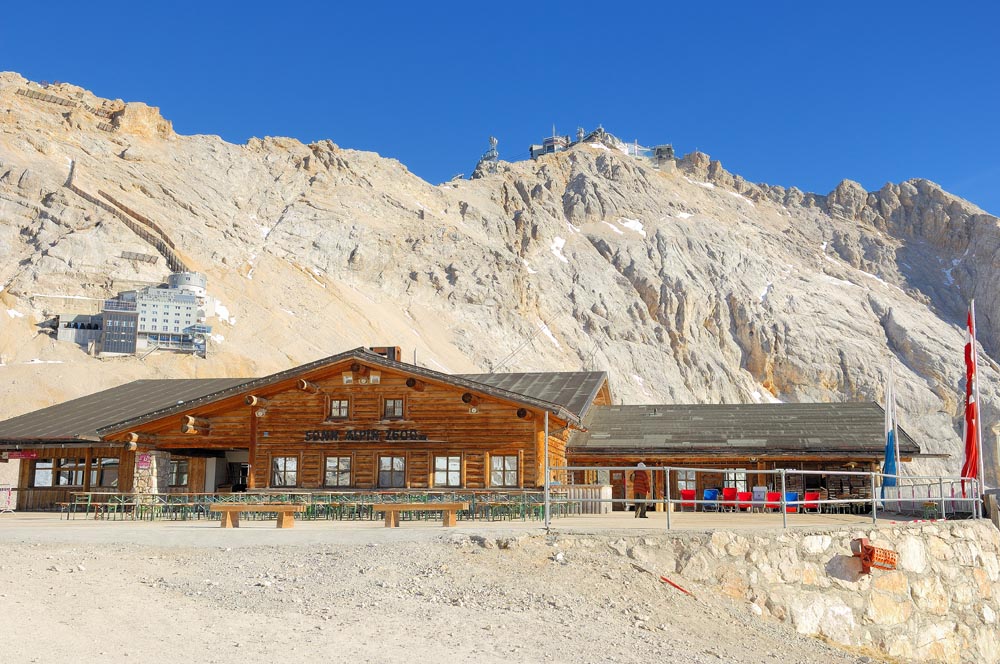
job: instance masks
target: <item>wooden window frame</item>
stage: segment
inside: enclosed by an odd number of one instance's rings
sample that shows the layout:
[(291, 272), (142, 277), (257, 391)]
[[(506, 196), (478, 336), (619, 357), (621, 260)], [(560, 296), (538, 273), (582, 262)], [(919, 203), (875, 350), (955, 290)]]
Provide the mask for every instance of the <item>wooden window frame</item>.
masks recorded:
[[(52, 476), (52, 487), (83, 487), (87, 477), (88, 467), (86, 457), (56, 457), (52, 459), (53, 463)], [(59, 481), (60, 474), (66, 474), (79, 475), (80, 482), (63, 483)], [(64, 465), (60, 465), (60, 462), (71, 462)]]
[[(462, 482), (464, 461), (460, 453), (449, 454), (449, 453), (432, 455), (432, 464), (431, 468), (432, 476), (432, 486), (435, 488), (462, 488)], [(452, 459), (458, 459), (459, 465), (457, 471), (451, 470), (446, 461), (446, 466), (444, 470), (438, 470), (437, 465), (438, 459), (445, 459), (450, 461)], [(437, 478), (438, 472), (444, 472), (446, 479), (445, 483), (438, 483)], [(457, 479), (455, 483), (451, 483), (449, 477), (451, 474), (457, 472)]]
[[(96, 488), (117, 488), (119, 485), (121, 462), (120, 457), (110, 456), (92, 456), (89, 469), (90, 477), (89, 485), (91, 489)], [(113, 483), (109, 484), (104, 483), (104, 476), (106, 471), (112, 467), (114, 468), (115, 478)], [(102, 460), (110, 460), (115, 463), (103, 464)]]
[[(376, 488), (383, 489), (393, 489), (406, 488), (407, 481), (408, 463), (407, 455), (404, 453), (376, 453), (375, 482)], [(402, 478), (402, 484), (398, 486), (392, 485), (383, 486), (381, 482), (381, 460), (384, 458), (392, 459), (399, 458), (403, 459)], [(391, 475), (397, 472), (390, 468), (389, 473)]]
[[(519, 488), (521, 485), (520, 480), (522, 469), (520, 455), (516, 453), (507, 453), (505, 454), (493, 454), (489, 455), (489, 460), (488, 475), (490, 487), (505, 488)], [(493, 464), (496, 459), (502, 460), (501, 467), (498, 471), (505, 480), (500, 483), (494, 483), (493, 478), (494, 469)], [(510, 484), (506, 482), (506, 475), (512, 471), (508, 468), (506, 459), (513, 458), (515, 466), (513, 470), (514, 474), (514, 483)]]
[[(325, 421), (339, 422), (349, 420), (351, 419), (351, 398), (338, 398), (328, 397), (326, 401), (326, 417)], [(334, 403), (346, 404), (346, 414), (342, 415), (333, 415), (332, 408)]]
[[(269, 456), (268, 471), (268, 488), (298, 488), (301, 477), (301, 460), (299, 455), (295, 454), (278, 454)], [(274, 462), (279, 459), (295, 459), (295, 469), (292, 471), (295, 476), (295, 483), (291, 484), (284, 483), (282, 484), (274, 484), (273, 481), (275, 477), (275, 471)], [(288, 470), (286, 465), (281, 471), (282, 478), (287, 481)]]
[[(382, 420), (396, 421), (405, 419), (406, 413), (406, 399), (402, 396), (393, 396), (389, 397), (383, 397), (381, 401), (381, 408)], [(387, 414), (387, 404), (391, 401), (396, 401), (400, 402), (400, 413), (398, 416), (394, 415), (391, 416)]]
[[(323, 477), (324, 487), (333, 488), (354, 487), (354, 459), (352, 454), (330, 454), (324, 456), (323, 467)], [(339, 461), (342, 459), (348, 459), (348, 465), (347, 471), (348, 475), (348, 484), (330, 484), (328, 481), (328, 459), (338, 459), (338, 466), (334, 473), (339, 476), (344, 471), (340, 469)]]
[[(175, 459), (170, 459), (169, 464), (168, 486), (172, 488), (181, 487), (188, 487), (190, 480), (190, 459), (186, 458), (179, 458)], [(184, 483), (177, 482), (180, 468), (183, 468), (183, 475)]]

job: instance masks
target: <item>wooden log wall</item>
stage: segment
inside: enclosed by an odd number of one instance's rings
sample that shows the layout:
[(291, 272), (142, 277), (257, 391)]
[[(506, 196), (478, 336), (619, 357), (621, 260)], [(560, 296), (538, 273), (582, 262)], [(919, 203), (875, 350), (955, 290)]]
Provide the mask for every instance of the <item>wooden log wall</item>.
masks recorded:
[[(328, 456), (351, 457), (352, 488), (377, 488), (379, 456), (402, 456), (405, 460), (407, 488), (429, 488), (434, 486), (434, 456), (460, 456), (463, 488), (486, 488), (490, 486), (490, 455), (516, 455), (519, 460), (519, 484), (525, 487), (539, 487), (543, 481), (536, 449), (536, 435), (542, 431), (543, 417), (538, 411), (530, 417), (518, 417), (519, 404), (501, 400), (454, 386), (420, 380), (407, 387), (408, 374), (381, 369), (377, 366), (351, 368), (353, 361), (303, 374), (248, 394), (239, 395), (135, 428), (135, 432), (153, 437), (158, 450), (208, 449), (250, 449), (253, 487), (265, 488), (271, 485), (271, 464), (274, 457), (293, 457), (296, 461), (296, 487), (322, 490), (325, 486), (325, 461)], [(551, 464), (565, 465), (566, 423), (550, 416), (550, 427), (560, 432), (550, 439)], [(403, 418), (383, 418), (385, 399), (404, 399)], [(348, 418), (329, 419), (330, 400), (349, 400)], [(375, 439), (347, 440), (347, 432), (372, 432)], [(181, 433), (192, 417), (202, 424), (192, 433)], [(263, 405), (248, 405), (248, 395), (266, 399)], [(405, 432), (397, 439), (388, 438), (390, 432)], [(424, 439), (414, 440), (411, 432)]]
[[(131, 490), (134, 471), (134, 453), (125, 450), (120, 446), (108, 447), (65, 448), (61, 449), (37, 449), (38, 459), (23, 460), (19, 469), (17, 500), (17, 509), (24, 511), (43, 511), (56, 509), (58, 503), (70, 502), (70, 493), (85, 491), (104, 491), (111, 492)], [(36, 462), (41, 461), (56, 461), (60, 459), (79, 459), (84, 461), (80, 467), (83, 471), (82, 483), (78, 485), (32, 487)], [(119, 459), (118, 472), (118, 481), (116, 486), (91, 486), (91, 472), (100, 458), (115, 458)], [(52, 469), (54, 479), (56, 470)]]

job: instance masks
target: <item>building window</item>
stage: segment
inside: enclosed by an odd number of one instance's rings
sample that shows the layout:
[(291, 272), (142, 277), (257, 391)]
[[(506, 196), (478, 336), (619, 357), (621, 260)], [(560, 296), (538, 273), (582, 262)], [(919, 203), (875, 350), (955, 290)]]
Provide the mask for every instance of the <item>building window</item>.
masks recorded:
[(405, 457), (401, 456), (380, 456), (379, 462), (378, 486), (381, 488), (400, 488), (405, 487)]
[(348, 419), (350, 414), (350, 401), (345, 399), (341, 400), (335, 399), (331, 399), (328, 414), (328, 419)]
[(331, 487), (347, 487), (351, 486), (351, 456), (328, 456), (325, 461), (325, 485)]
[(83, 458), (63, 458), (56, 460), (55, 471), (55, 481), (54, 485), (63, 486), (82, 486), (84, 482), (84, 475), (86, 467), (86, 460)]
[(697, 490), (696, 482), (697, 482), (695, 470), (676, 470), (677, 482), (677, 487), (678, 491), (683, 490)]
[(457, 487), (461, 486), (461, 456), (436, 456), (434, 459), (434, 486), (439, 487)]
[(387, 398), (384, 400), (383, 415), (383, 419), (403, 419), (404, 404), (404, 400), (401, 398)]
[(729, 487), (736, 487), (739, 492), (747, 492), (747, 486), (746, 471), (743, 469), (726, 469), (724, 475), (724, 486)]
[(271, 487), (293, 487), (297, 486), (297, 466), (298, 458), (293, 456), (287, 457), (273, 457), (271, 461)]
[(34, 467), (32, 481), (32, 486), (37, 487), (48, 487), (53, 485), (52, 481), (53, 459), (42, 459), (34, 462)]
[(90, 471), (90, 484), (91, 488), (97, 487), (106, 488), (114, 488), (118, 486), (119, 464), (119, 459), (116, 457), (97, 457), (92, 459)]
[(185, 459), (181, 460), (170, 460), (169, 482), (169, 486), (174, 487), (180, 487), (187, 486), (188, 480), (189, 460)]
[(518, 487), (518, 459), (517, 455), (495, 455), (491, 457), (491, 465), (490, 476), (491, 486), (500, 487)]

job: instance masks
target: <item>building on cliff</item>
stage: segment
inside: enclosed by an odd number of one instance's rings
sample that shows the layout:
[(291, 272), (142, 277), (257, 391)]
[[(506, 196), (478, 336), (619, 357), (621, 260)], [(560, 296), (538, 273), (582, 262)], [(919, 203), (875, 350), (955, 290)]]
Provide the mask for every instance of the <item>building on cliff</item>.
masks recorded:
[[(398, 347), (358, 348), (261, 378), (140, 380), (0, 422), (0, 451), (22, 460), (17, 488), (19, 509), (50, 509), (79, 491), (210, 492), (237, 487), (323, 491), (419, 490), (424, 491), (486, 490), (535, 491), (544, 484), (544, 450), (548, 441), (550, 466), (583, 468), (555, 473), (553, 479), (562, 483), (611, 485), (616, 498), (629, 496), (627, 474), (612, 468), (638, 464), (729, 469), (719, 474), (670, 471), (671, 490), (744, 485), (768, 480), (754, 477), (755, 471), (782, 468), (825, 470), (876, 470), (883, 454), (882, 409), (873, 403), (675, 406), (615, 406), (604, 372), (505, 373), (449, 375), (401, 361)], [(815, 476), (816, 487), (871, 496), (865, 487), (841, 486), (841, 476)], [(921, 452), (905, 431), (900, 431), (900, 455), (905, 462)], [(652, 496), (664, 496), (664, 473), (657, 473)]]
[(204, 274), (193, 272), (176, 272), (169, 275), (166, 282), (157, 286), (149, 286), (133, 291), (125, 291), (103, 302), (101, 314), (92, 316), (61, 317), (57, 326), (57, 340), (76, 343), (102, 355), (127, 355), (156, 350), (166, 350), (205, 355), (207, 335), (212, 331), (206, 324), (207, 280)]

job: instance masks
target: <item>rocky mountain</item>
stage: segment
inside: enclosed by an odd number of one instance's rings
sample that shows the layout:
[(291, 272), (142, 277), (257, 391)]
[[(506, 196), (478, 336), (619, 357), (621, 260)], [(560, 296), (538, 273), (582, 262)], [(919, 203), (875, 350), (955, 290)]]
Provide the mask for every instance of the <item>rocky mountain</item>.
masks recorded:
[[(70, 84), (42, 86), (7, 72), (0, 75), (0, 333), (0, 403), (8, 416), (139, 377), (261, 375), (360, 345), (399, 345), (420, 364), (450, 372), (599, 369), (608, 371), (615, 395), (628, 403), (882, 400), (889, 358), (896, 359), (900, 421), (928, 453), (953, 455), (914, 463), (909, 470), (957, 473), (961, 463), (964, 319), (968, 299), (976, 298), (980, 340), (986, 349), (981, 385), (987, 447), (995, 450), (1000, 430), (1000, 371), (991, 357), (1000, 351), (1000, 221), (927, 180), (912, 180), (870, 192), (846, 180), (826, 196), (748, 182), (700, 152), (656, 166), (599, 141), (530, 161), (499, 164), (496, 172), (434, 186), (420, 179), (397, 161), (323, 142), (307, 145), (287, 138), (264, 138), (233, 146), (214, 136), (178, 136), (155, 107), (102, 99)], [(166, 354), (102, 360), (54, 339), (42, 324), (52, 316), (114, 294), (121, 287), (165, 278), (169, 256), (207, 275), (217, 314), (208, 359)], [(131, 230), (121, 216), (148, 221), (146, 238)], [(121, 257), (129, 252), (161, 257), (155, 265)]]

